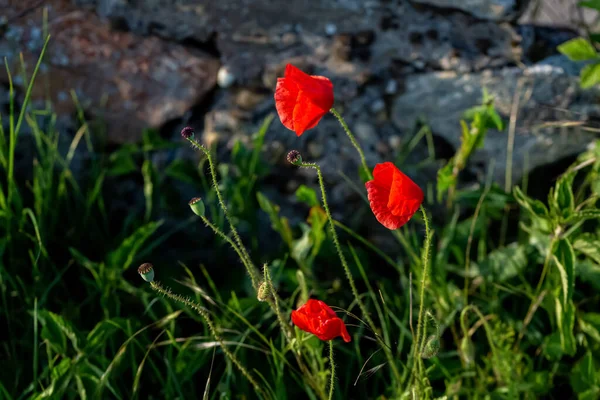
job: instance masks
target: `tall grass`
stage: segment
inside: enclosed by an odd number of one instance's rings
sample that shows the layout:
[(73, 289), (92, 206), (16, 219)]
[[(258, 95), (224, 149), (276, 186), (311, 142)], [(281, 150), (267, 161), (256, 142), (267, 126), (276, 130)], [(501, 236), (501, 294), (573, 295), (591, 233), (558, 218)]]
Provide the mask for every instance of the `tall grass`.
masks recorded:
[[(36, 109), (29, 102), (36, 72), (28, 80), (21, 105), (11, 83), (9, 115), (2, 115), (0, 138), (0, 282), (2, 355), (0, 397), (8, 399), (78, 398), (269, 398), (278, 399), (419, 398), (598, 398), (600, 375), (599, 251), (600, 143), (596, 143), (551, 184), (547, 199), (533, 199), (517, 187), (502, 188), (488, 180), (475, 189), (461, 187), (453, 168), (441, 168), (437, 188), (448, 188), (450, 193), (428, 208), (448, 209), (431, 220), (420, 218), (389, 237), (388, 243), (397, 243), (398, 250), (388, 255), (370, 241), (371, 231), (334, 219), (316, 191), (304, 186), (298, 190), (298, 208), (306, 213), (306, 221), (293, 226), (264, 190), (263, 178), (274, 171), (262, 158), (262, 147), (269, 132), (269, 119), (252, 138), (251, 147), (236, 143), (227, 162), (213, 158), (213, 149), (202, 148), (202, 158), (196, 166), (177, 159), (161, 172), (150, 162), (152, 152), (172, 146), (148, 131), (142, 147), (124, 146), (109, 154), (94, 142), (94, 133), (84, 119), (72, 137), (56, 128), (56, 116), (48, 109)], [(326, 300), (344, 318), (354, 341), (348, 344), (335, 342), (333, 347), (291, 326), (288, 313), (311, 296)], [(113, 188), (129, 176), (145, 184), (140, 204), (131, 204), (127, 217), (115, 220)], [(181, 209), (171, 208), (173, 182), (195, 188), (207, 207), (204, 218), (185, 214), (187, 201), (176, 200)], [(475, 131), (482, 136), (494, 118), (493, 101), (485, 97), (478, 116), (465, 121), (466, 133)], [(134, 271), (139, 262), (153, 261), (157, 277), (165, 286), (144, 286)], [(468, 138), (449, 165), (463, 169), (480, 139)], [(14, 155), (31, 144), (34, 156), (21, 168)], [(171, 213), (182, 216), (177, 224), (157, 218)], [(415, 168), (407, 152), (401, 157), (403, 169)], [(73, 161), (84, 154), (83, 169), (73, 169)], [(428, 135), (421, 129), (411, 148)], [(432, 168), (434, 156), (418, 168)], [(266, 229), (269, 246), (259, 240)], [(170, 297), (165, 285), (181, 295)], [(261, 284), (267, 295), (257, 300)]]

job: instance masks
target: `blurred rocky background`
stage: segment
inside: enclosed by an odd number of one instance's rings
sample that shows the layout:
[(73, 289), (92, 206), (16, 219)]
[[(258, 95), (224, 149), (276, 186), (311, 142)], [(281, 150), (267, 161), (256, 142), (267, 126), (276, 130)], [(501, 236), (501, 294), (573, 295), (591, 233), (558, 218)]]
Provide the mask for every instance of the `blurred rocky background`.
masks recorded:
[[(236, 139), (248, 142), (251, 134), (274, 109), (273, 90), (287, 63), (292, 63), (310, 73), (330, 77), (335, 87), (335, 107), (342, 113), (365, 149), (369, 164), (395, 159), (424, 124), (430, 126), (433, 142), (420, 141), (407, 153), (403, 167), (424, 187), (435, 178), (436, 171), (460, 144), (460, 121), (463, 111), (481, 103), (483, 87), (490, 92), (508, 128), (503, 132), (491, 131), (462, 178), (462, 185), (482, 182), (493, 159), (493, 180), (504, 186), (507, 157), (512, 151), (512, 182), (575, 156), (597, 135), (584, 127), (593, 127), (600, 115), (597, 90), (580, 90), (578, 76), (581, 66), (556, 53), (557, 45), (582, 33), (583, 22), (593, 23), (595, 15), (586, 15), (573, 1), (479, 0), (232, 0), (210, 1), (174, 0), (0, 0), (0, 58), (5, 59), (13, 72), (19, 100), (24, 96), (21, 62), (30, 76), (47, 32), (52, 36), (32, 97), (39, 105), (48, 99), (58, 116), (58, 127), (73, 136), (79, 116), (75, 104), (79, 103), (100, 147), (109, 150), (125, 143), (140, 143), (145, 128), (155, 128), (163, 139), (179, 143), (179, 131), (185, 125), (193, 126), (203, 142), (220, 148), (219, 157), (225, 157)], [(292, 198), (298, 185), (316, 183), (312, 170), (295, 170), (284, 162), (287, 150), (299, 149), (306, 159), (323, 165), (335, 210), (342, 211), (340, 205), (361, 199), (343, 177), (358, 183), (358, 157), (332, 115), (326, 117), (318, 127), (298, 138), (275, 119), (266, 136), (266, 157), (283, 167), (272, 170), (272, 195)], [(154, 161), (158, 164), (177, 157), (193, 159), (196, 155), (185, 145), (164, 150)], [(0, 106), (7, 107), (9, 81), (4, 68), (0, 68)], [(20, 146), (21, 159), (31, 167), (25, 144)], [(434, 161), (427, 167), (417, 168), (428, 157)], [(514, 143), (507, 141), (512, 128)], [(141, 184), (128, 190), (141, 190)]]

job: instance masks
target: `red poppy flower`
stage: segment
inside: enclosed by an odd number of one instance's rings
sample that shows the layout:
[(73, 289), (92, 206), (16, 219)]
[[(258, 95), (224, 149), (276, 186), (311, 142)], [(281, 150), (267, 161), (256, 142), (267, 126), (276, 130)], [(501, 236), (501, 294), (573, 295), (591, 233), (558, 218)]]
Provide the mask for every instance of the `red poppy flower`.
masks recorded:
[(341, 336), (345, 342), (350, 342), (351, 338), (344, 323), (329, 306), (320, 300), (309, 299), (306, 304), (296, 310), (292, 311), (291, 316), (293, 323), (302, 330), (313, 334), (321, 340), (326, 341), (332, 340), (336, 337)]
[(298, 137), (307, 130), (315, 127), (324, 115), (332, 108), (334, 100), (333, 87), (332, 83), (328, 78), (321, 76), (312, 76), (305, 73), (289, 63), (286, 67), (284, 78), (278, 78), (274, 97), (278, 114), (283, 125), (287, 128), (296, 132)]
[(365, 183), (367, 189), (370, 206), (378, 221), (387, 228), (393, 230), (398, 228), (407, 223), (414, 214), (419, 208), (424, 198), (423, 191), (413, 181), (390, 162), (384, 162), (376, 165), (373, 172), (374, 179)]

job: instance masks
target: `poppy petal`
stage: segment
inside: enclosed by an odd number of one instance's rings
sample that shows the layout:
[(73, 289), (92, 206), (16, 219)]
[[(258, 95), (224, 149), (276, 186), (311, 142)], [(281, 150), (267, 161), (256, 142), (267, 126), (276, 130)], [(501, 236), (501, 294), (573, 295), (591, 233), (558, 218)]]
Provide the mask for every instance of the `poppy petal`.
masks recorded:
[(407, 217), (406, 221), (412, 217), (423, 201), (424, 197), (423, 191), (407, 176), (399, 170), (396, 167), (393, 174), (393, 180), (387, 205), (388, 208), (393, 215), (400, 217)]
[(393, 230), (397, 229), (408, 221), (400, 217), (393, 215), (387, 206), (390, 196), (390, 189), (379, 184), (376, 180), (373, 180), (365, 183), (369, 202), (370, 202), (370, 206), (376, 218), (382, 225), (388, 229)]
[(283, 125), (290, 130), (294, 130), (294, 111), (300, 90), (296, 84), (291, 80), (287, 78), (278, 78), (275, 94), (275, 103), (278, 114)]
[(301, 90), (298, 95), (296, 103), (293, 110), (293, 125), (298, 137), (307, 130), (314, 128), (322, 118), (329, 110), (324, 110), (312, 102), (310, 97), (303, 95), (305, 93)]
[(315, 127), (326, 113), (332, 108), (334, 100), (333, 85), (328, 78), (320, 76), (312, 76), (305, 73), (289, 63), (286, 67), (284, 78), (278, 78), (275, 93), (275, 98), (276, 108), (283, 125), (287, 128), (296, 132), (298, 137), (307, 130)]
[(336, 317), (328, 320), (323, 323), (320, 328), (318, 335), (319, 339), (327, 341), (335, 338), (341, 335), (345, 342), (350, 342), (351, 338), (347, 331), (344, 322), (340, 318)]
[(293, 323), (300, 329), (304, 331), (309, 331), (309, 320), (307, 315), (299, 311), (293, 310), (291, 314), (291, 318)]

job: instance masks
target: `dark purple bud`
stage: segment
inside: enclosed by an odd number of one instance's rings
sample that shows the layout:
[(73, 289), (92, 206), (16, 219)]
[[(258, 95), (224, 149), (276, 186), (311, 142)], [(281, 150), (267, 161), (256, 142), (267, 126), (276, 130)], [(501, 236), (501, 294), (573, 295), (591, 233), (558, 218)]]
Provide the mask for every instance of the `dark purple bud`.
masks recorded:
[(188, 139), (194, 137), (194, 129), (188, 126), (184, 128), (183, 128), (181, 132), (181, 134), (184, 139)]
[(302, 158), (298, 150), (291, 150), (287, 155), (287, 161), (290, 163), (294, 165), (299, 165), (301, 162), (302, 164)]

